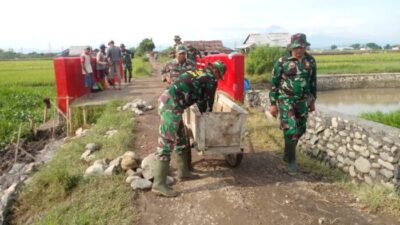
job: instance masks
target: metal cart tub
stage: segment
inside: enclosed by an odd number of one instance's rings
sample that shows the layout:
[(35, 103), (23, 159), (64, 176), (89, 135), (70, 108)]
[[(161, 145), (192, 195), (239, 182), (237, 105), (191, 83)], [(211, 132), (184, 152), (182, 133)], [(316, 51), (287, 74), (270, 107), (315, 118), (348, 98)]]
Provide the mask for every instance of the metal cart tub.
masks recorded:
[(184, 112), (183, 116), (183, 120), (187, 134), (190, 140), (189, 146), (193, 146), (202, 155), (207, 155), (220, 154), (224, 155), (227, 164), (232, 167), (237, 167), (241, 162), (243, 154), (246, 120), (249, 113), (233, 101), (222, 92), (218, 91), (216, 95), (213, 108), (213, 112), (209, 112), (201, 114), (197, 106), (193, 105)]

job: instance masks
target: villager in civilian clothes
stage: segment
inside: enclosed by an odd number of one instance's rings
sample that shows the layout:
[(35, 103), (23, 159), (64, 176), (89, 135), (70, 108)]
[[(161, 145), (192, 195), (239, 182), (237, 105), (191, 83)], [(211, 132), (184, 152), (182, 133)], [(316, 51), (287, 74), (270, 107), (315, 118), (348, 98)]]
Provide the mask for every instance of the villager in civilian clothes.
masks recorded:
[(106, 46), (103, 44), (99, 46), (100, 50), (97, 54), (96, 57), (96, 63), (97, 77), (99, 81), (102, 86), (103, 90), (107, 89), (106, 78), (107, 72), (108, 74), (107, 68), (108, 70), (108, 63), (106, 55), (106, 50), (105, 52)]
[(306, 132), (306, 124), (309, 112), (315, 111), (316, 89), (316, 62), (314, 58), (306, 52), (306, 48), (310, 45), (306, 39), (306, 35), (299, 33), (291, 36), (291, 43), (289, 44), (287, 53), (276, 62), (272, 73), (271, 88), (269, 95), (271, 105), (269, 111), (275, 118), (278, 114), (278, 108), (280, 116), (280, 126), (283, 131), (285, 143), (284, 152), (284, 159), (288, 164), (288, 173), (294, 176), (297, 172), (296, 155), (296, 148), (299, 138)]
[[(80, 57), (82, 70), (82, 74), (84, 75), (85, 83), (85, 87), (91, 92), (93, 84), (93, 71), (91, 63), (91, 57), (90, 52), (91, 54), (91, 49), (88, 45), (84, 50)], [(91, 94), (89, 94), (89, 97), (91, 97)]]
[(115, 85), (114, 83), (115, 79), (118, 84), (118, 86), (117, 90), (121, 90), (121, 72), (120, 65), (122, 56), (120, 48), (116, 46), (115, 45), (113, 40), (111, 40), (108, 44), (109, 48), (107, 50), (107, 57), (109, 64), (110, 68), (109, 75), (109, 79), (112, 80), (114, 89), (115, 89)]

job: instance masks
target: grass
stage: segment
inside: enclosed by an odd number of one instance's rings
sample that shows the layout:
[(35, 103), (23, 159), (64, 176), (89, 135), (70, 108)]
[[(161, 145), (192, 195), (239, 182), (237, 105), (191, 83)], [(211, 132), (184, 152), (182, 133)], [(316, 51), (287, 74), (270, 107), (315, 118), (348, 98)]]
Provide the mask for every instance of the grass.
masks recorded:
[(318, 74), (334, 74), (357, 73), (377, 73), (396, 72), (400, 72), (400, 53), (396, 52), (378, 52), (376, 53), (355, 54), (351, 55), (316, 55), (315, 57), (317, 62), (318, 70)]
[[(279, 124), (278, 120), (274, 119), (267, 119), (265, 115), (255, 110), (248, 109), (250, 114), (247, 126), (249, 130), (251, 139), (253, 144), (269, 151), (277, 155), (281, 158), (283, 157), (283, 132), (279, 128)], [(338, 170), (334, 170), (327, 166), (321, 163), (310, 158), (302, 153), (298, 151), (297, 156), (298, 162), (305, 171), (311, 171), (315, 174), (326, 176), (336, 181), (343, 181), (345, 176)]]
[[(364, 73), (379, 73), (400, 72), (400, 52), (378, 52), (374, 53), (355, 54), (345, 55), (314, 55), (317, 63), (317, 75), (345, 74), (353, 73), (357, 74)], [(270, 80), (272, 71), (268, 71), (260, 75), (245, 74), (247, 78), (252, 82), (264, 82)]]
[[(43, 98), (48, 97), (54, 102), (56, 95), (56, 89), (54, 72), (52, 60), (17, 60), (12, 61), (0, 61), (0, 148), (11, 141), (16, 139), (19, 126), (22, 123), (22, 136), (25, 137), (31, 133), (30, 129), (30, 120), (38, 123), (42, 123), (43, 110), (44, 106), (43, 102)], [(133, 61), (133, 73), (135, 77), (147, 77), (151, 75), (152, 69), (150, 63), (145, 58), (136, 57)]]
[[(13, 224), (33, 224), (37, 225), (60, 224), (82, 225), (87, 224), (135, 224), (137, 217), (134, 207), (134, 192), (124, 180), (125, 176), (121, 174), (113, 177), (96, 177), (85, 179), (83, 177), (84, 172), (90, 164), (80, 160), (80, 156), (83, 152), (86, 143), (95, 142), (102, 146), (101, 150), (95, 153), (96, 159), (108, 158), (113, 159), (132, 149), (133, 133), (132, 112), (120, 112), (115, 109), (121, 103), (113, 102), (104, 107), (104, 111), (86, 136), (71, 141), (60, 148), (50, 162), (39, 169), (30, 182), (22, 191), (13, 212)], [(118, 133), (107, 140), (103, 135), (111, 128), (117, 129)]]
[[(298, 151), (297, 156), (298, 163), (303, 170), (328, 177), (339, 185), (344, 187), (353, 194), (359, 198), (361, 203), (365, 205), (371, 212), (383, 212), (383, 213), (398, 217), (400, 216), (400, 196), (396, 194), (391, 190), (379, 184), (372, 186), (366, 184), (356, 185), (349, 181), (343, 173), (337, 169), (333, 169), (305, 155)], [(277, 155), (281, 158), (283, 153), (283, 136), (282, 132), (279, 128), (279, 122), (274, 119), (267, 119), (263, 113), (252, 109), (248, 109), (250, 115), (249, 115), (247, 127), (250, 133), (250, 137), (253, 144)]]
[(400, 128), (400, 110), (396, 110), (398, 111), (395, 111), (387, 113), (383, 113), (379, 111), (375, 112), (367, 113), (362, 113), (361, 116), (362, 118), (380, 123), (390, 126)]
[(53, 69), (53, 65), (51, 60), (34, 60), (32, 61), (0, 61), (0, 147), (11, 140), (16, 138), (19, 123), (22, 124), (22, 133), (24, 136), (30, 133), (29, 120), (41, 123), (44, 105), (42, 101), (44, 97), (55, 98), (55, 83)]
[(136, 57), (135, 57), (132, 62), (133, 66), (133, 73), (134, 77), (147, 77), (151, 75), (152, 69), (150, 64), (148, 60), (148, 58)]

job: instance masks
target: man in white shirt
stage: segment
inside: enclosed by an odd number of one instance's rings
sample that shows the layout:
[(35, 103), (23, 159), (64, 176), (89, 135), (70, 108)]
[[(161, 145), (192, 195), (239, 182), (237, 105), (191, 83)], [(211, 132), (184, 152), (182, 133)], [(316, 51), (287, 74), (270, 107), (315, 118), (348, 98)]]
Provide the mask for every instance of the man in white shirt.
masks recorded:
[(81, 54), (81, 58), (82, 74), (84, 75), (85, 81), (85, 87), (89, 89), (89, 91), (91, 91), (93, 84), (93, 79), (92, 74), (93, 76), (93, 71), (91, 63), (91, 59), (90, 52), (91, 54), (91, 49), (89, 46), (85, 48), (83, 53)]

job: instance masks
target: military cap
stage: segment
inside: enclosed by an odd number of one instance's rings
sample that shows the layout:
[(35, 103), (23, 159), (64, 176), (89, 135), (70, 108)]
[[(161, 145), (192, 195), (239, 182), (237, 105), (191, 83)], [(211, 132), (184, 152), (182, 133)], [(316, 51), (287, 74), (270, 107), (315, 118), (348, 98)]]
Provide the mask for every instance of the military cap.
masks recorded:
[(107, 47), (103, 44), (101, 44), (99, 48), (101, 49), (105, 49)]
[(217, 69), (218, 69), (219, 72), (222, 77), (223, 77), (226, 71), (226, 67), (225, 63), (221, 62), (223, 61), (218, 60), (212, 63), (209, 63), (209, 65), (213, 65), (211, 66)]
[(302, 33), (298, 33), (291, 36), (291, 41), (289, 45), (288, 46), (289, 49), (293, 49), (298, 47), (302, 47), (305, 48), (309, 46), (310, 46), (310, 42), (309, 44), (306, 39), (306, 35)]
[(179, 35), (175, 35), (174, 38), (174, 40), (181, 40), (181, 37)]
[(126, 45), (122, 44), (121, 43), (120, 48), (125, 48), (125, 46)]

